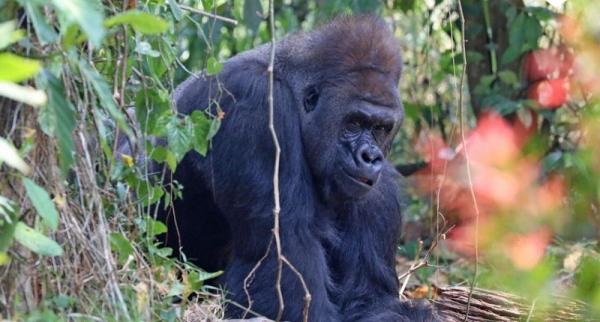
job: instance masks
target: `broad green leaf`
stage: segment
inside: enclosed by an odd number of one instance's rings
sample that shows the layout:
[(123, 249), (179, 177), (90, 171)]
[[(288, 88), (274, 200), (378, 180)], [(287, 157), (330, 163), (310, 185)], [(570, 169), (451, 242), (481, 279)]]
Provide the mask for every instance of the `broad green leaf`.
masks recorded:
[(54, 30), (54, 28), (49, 25), (46, 18), (42, 12), (42, 6), (36, 5), (33, 1), (23, 0), (19, 0), (19, 2), (25, 9), (28, 19), (30, 19), (35, 30), (35, 32), (41, 44), (45, 44), (53, 42), (58, 38), (58, 34)]
[(40, 70), (42, 66), (40, 62), (38, 61), (18, 56), (11, 53), (0, 53), (0, 81), (17, 82), (23, 81), (36, 75)]
[(39, 232), (26, 225), (22, 222), (17, 222), (15, 230), (15, 234), (14, 236), (17, 242), (32, 251), (38, 254), (46, 256), (61, 256), (63, 253), (61, 246), (51, 239), (45, 236)]
[(167, 227), (163, 222), (155, 220), (149, 217), (147, 217), (147, 232), (150, 237), (153, 237), (167, 232)]
[(126, 135), (130, 137), (132, 136), (131, 130), (126, 123), (124, 114), (118, 108), (114, 100), (109, 86), (102, 76), (85, 61), (82, 58), (79, 62), (79, 67), (86, 80), (91, 84), (100, 100), (101, 104), (116, 122), (119, 127), (124, 133)]
[(68, 49), (76, 45), (80, 42), (81, 38), (81, 31), (79, 26), (75, 24), (71, 24), (62, 32), (62, 36), (61, 43), (63, 47), (63, 48)]
[(111, 17), (106, 20), (104, 24), (107, 28), (113, 27), (113, 26), (126, 24), (131, 26), (136, 31), (143, 34), (159, 34), (164, 32), (168, 29), (169, 25), (165, 20), (161, 18), (142, 11), (134, 10), (130, 10)]
[(223, 64), (217, 61), (217, 59), (213, 57), (210, 57), (207, 61), (207, 66), (206, 71), (208, 75), (215, 75), (219, 73), (222, 69), (223, 68)]
[(194, 132), (193, 143), (194, 149), (203, 156), (207, 154), (208, 146), (209, 138), (208, 138), (212, 123), (205, 115), (202, 111), (195, 111), (190, 114), (190, 119), (192, 123)]
[(31, 180), (27, 178), (23, 178), (23, 183), (28, 196), (32, 203), (38, 214), (44, 221), (50, 229), (54, 231), (58, 228), (58, 213), (56, 209), (54, 204), (50, 198), (49, 194), (41, 187), (36, 184)]
[(5, 138), (0, 137), (0, 164), (3, 162), (12, 167), (18, 170), (26, 175), (30, 173), (30, 169), (29, 167), (20, 156), (16, 148), (9, 142)]
[(23, 38), (24, 34), (22, 30), (16, 30), (16, 25), (15, 21), (9, 21), (0, 23), (0, 49), (3, 49), (12, 44), (18, 41)]
[(170, 149), (176, 156), (177, 160), (181, 160), (184, 156), (192, 147), (193, 134), (193, 130), (189, 122), (185, 122), (176, 116), (175, 115), (167, 125), (167, 135), (168, 145)]
[(212, 120), (211, 126), (209, 132), (207, 136), (207, 140), (212, 140), (212, 139), (217, 133), (221, 125), (221, 120), (217, 118), (216, 118)]
[(176, 169), (177, 165), (177, 159), (175, 155), (171, 150), (167, 150), (166, 161), (169, 168), (173, 173)]
[(38, 118), (41, 127), (47, 135), (56, 136), (58, 143), (60, 164), (63, 175), (66, 175), (74, 161), (74, 142), (72, 136), (72, 132), (75, 127), (75, 109), (71, 103), (67, 101), (65, 91), (61, 82), (52, 74), (48, 71), (44, 71), (37, 80), (40, 86), (46, 89), (49, 95), (49, 100), (47, 105), (41, 109)]
[(57, 11), (62, 18), (68, 21), (73, 21), (77, 23), (95, 46), (100, 46), (104, 35), (103, 20), (103, 15), (101, 8), (96, 1), (88, 0), (52, 0), (52, 2)]
[(47, 101), (47, 96), (45, 92), (33, 88), (28, 86), (23, 86), (12, 83), (0, 81), (0, 95), (11, 99), (17, 101), (33, 106), (40, 106), (44, 105)]
[(128, 239), (120, 233), (114, 232), (110, 234), (110, 243), (112, 250), (118, 254), (118, 259), (120, 263), (124, 263), (130, 255), (134, 253), (134, 248)]
[(182, 14), (182, 12), (179, 6), (175, 0), (167, 0), (168, 3), (171, 11), (173, 15), (177, 21), (181, 20)]
[(517, 15), (513, 21), (509, 21), (508, 28), (509, 26), (509, 47), (506, 49), (501, 58), (501, 63), (504, 65), (512, 63), (524, 53), (538, 47), (537, 43), (538, 39), (542, 32), (541, 26), (538, 20), (534, 17), (530, 16), (524, 12), (522, 12)]
[(498, 73), (498, 77), (499, 77), (501, 81), (508, 85), (515, 86), (519, 84), (519, 80), (518, 77), (514, 71), (508, 70), (503, 70)]
[(9, 222), (4, 222), (0, 227), (0, 252), (4, 252), (8, 250), (8, 249), (12, 244), (14, 236), (16, 224), (16, 222), (8, 223)]
[(150, 158), (155, 161), (159, 163), (163, 163), (166, 159), (167, 154), (167, 150), (165, 147), (161, 146), (155, 146), (150, 153)]

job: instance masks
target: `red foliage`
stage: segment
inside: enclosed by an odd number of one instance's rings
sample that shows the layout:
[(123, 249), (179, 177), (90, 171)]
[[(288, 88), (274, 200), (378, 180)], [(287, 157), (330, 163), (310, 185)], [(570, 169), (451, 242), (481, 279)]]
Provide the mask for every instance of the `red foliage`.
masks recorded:
[(535, 81), (547, 79), (554, 79), (567, 77), (572, 73), (574, 58), (574, 53), (565, 47), (552, 47), (554, 48), (536, 50), (526, 55), (524, 62), (524, 70), (528, 80), (531, 81)]
[[(523, 124), (511, 124), (499, 115), (491, 113), (481, 117), (476, 128), (468, 134), (464, 145), (459, 145), (454, 152), (443, 141), (439, 136), (422, 134), (416, 147), (432, 165), (428, 169), (421, 171), (416, 177), (416, 183), (423, 193), (430, 195), (439, 193), (439, 204), (441, 212), (450, 225), (457, 225), (448, 235), (447, 245), (456, 252), (469, 256), (474, 255), (475, 240), (479, 240), (483, 254), (490, 247), (496, 247), (496, 251), (506, 249), (515, 250), (509, 257), (518, 268), (527, 269), (538, 263), (551, 236), (550, 230), (542, 226), (533, 225), (528, 231), (516, 233), (498, 223), (513, 216), (525, 215), (539, 218), (550, 213), (559, 207), (564, 194), (562, 181), (558, 178), (547, 180), (543, 183), (539, 183), (539, 160), (523, 156), (521, 150), (532, 132), (522, 130)], [(478, 218), (480, 227), (479, 235), (475, 234), (475, 219)], [(477, 214), (471, 192), (471, 188), (475, 196), (479, 212)]]
[(555, 109), (560, 107), (567, 102), (570, 86), (570, 81), (566, 78), (559, 78), (557, 79), (541, 80), (531, 85), (528, 90), (528, 98), (537, 102), (540, 109)]

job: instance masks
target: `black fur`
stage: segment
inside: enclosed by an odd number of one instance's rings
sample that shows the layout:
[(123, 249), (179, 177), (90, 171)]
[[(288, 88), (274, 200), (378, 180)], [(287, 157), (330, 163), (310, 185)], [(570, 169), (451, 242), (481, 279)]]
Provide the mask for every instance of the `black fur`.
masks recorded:
[[(402, 119), (402, 108), (397, 89), (401, 66), (399, 51), (393, 36), (382, 21), (370, 16), (338, 18), (316, 32), (294, 35), (279, 42), (276, 47), (274, 101), (276, 130), (281, 146), (280, 191), (281, 195), (281, 235), (283, 254), (301, 273), (311, 293), (309, 321), (432, 321), (432, 312), (427, 306), (413, 306), (398, 300), (399, 285), (394, 267), (394, 260), (401, 222), (399, 175), (384, 158)], [(244, 279), (267, 250), (273, 225), (273, 193), (274, 145), (268, 128), (267, 77), (269, 49), (268, 45), (238, 55), (227, 61), (222, 72), (217, 77), (193, 76), (178, 87), (174, 95), (177, 110), (185, 115), (197, 110), (221, 108), (225, 113), (222, 125), (206, 158), (189, 151), (172, 177), (184, 186), (183, 197), (161, 215), (170, 228), (166, 243), (208, 271), (226, 270), (222, 281), (228, 292), (229, 300), (248, 306), (243, 286)], [(249, 288), (253, 303), (251, 310), (275, 319), (279, 305), (275, 291), (276, 257), (272, 246), (270, 253), (257, 271)], [(283, 320), (302, 321), (304, 292), (299, 280), (289, 268), (284, 268), (281, 282), (285, 304)], [(230, 304), (227, 308), (227, 317), (242, 317), (244, 310)]]

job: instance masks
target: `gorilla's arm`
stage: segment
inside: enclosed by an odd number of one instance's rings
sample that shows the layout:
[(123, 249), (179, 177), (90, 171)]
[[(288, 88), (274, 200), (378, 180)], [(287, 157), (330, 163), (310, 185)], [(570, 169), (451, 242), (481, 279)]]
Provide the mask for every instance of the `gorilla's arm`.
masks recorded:
[[(267, 82), (266, 65), (260, 62), (245, 59), (228, 61), (218, 78), (191, 79), (181, 86), (175, 96), (177, 108), (182, 114), (206, 108), (210, 99), (218, 98), (219, 106), (226, 112), (221, 127), (215, 138), (209, 155), (204, 159), (197, 155), (192, 162), (195, 171), (203, 182), (215, 182), (211, 189), (216, 206), (230, 224), (232, 240), (232, 260), (225, 272), (225, 282), (229, 295), (228, 299), (244, 306), (248, 305), (243, 287), (244, 279), (268, 249), (273, 225), (273, 172), (275, 148), (268, 127)], [(276, 79), (274, 89), (275, 122), (281, 148), (280, 189), (281, 201), (280, 226), (283, 254), (302, 275), (312, 295), (309, 321), (340, 321), (337, 310), (331, 302), (327, 293), (329, 273), (324, 250), (315, 231), (314, 223), (316, 199), (310, 174), (302, 155), (300, 126), (293, 96), (286, 83)], [(278, 311), (279, 303), (275, 290), (277, 260), (273, 243), (269, 255), (261, 264), (248, 289), (253, 302), (251, 310), (275, 319)], [(302, 321), (304, 291), (298, 278), (290, 269), (284, 268), (281, 282), (285, 303), (283, 320)], [(230, 304), (227, 313), (228, 317), (240, 317), (244, 311)]]

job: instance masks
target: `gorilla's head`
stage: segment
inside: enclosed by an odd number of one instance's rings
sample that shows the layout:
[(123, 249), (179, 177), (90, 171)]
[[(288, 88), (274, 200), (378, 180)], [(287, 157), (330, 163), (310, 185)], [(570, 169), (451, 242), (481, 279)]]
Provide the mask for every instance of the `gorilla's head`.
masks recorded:
[(389, 148), (403, 117), (403, 110), (397, 87), (401, 71), (402, 63), (396, 39), (383, 21), (371, 16), (353, 17), (351, 25), (349, 18), (339, 18), (316, 33), (308, 34), (304, 42), (312, 45), (303, 51), (308, 60), (304, 63), (312, 67), (305, 74), (317, 76), (301, 82), (302, 88), (296, 89), (302, 99), (300, 112), (304, 153), (311, 168), (313, 176), (323, 191), (325, 197), (344, 200), (360, 198), (377, 186)]

